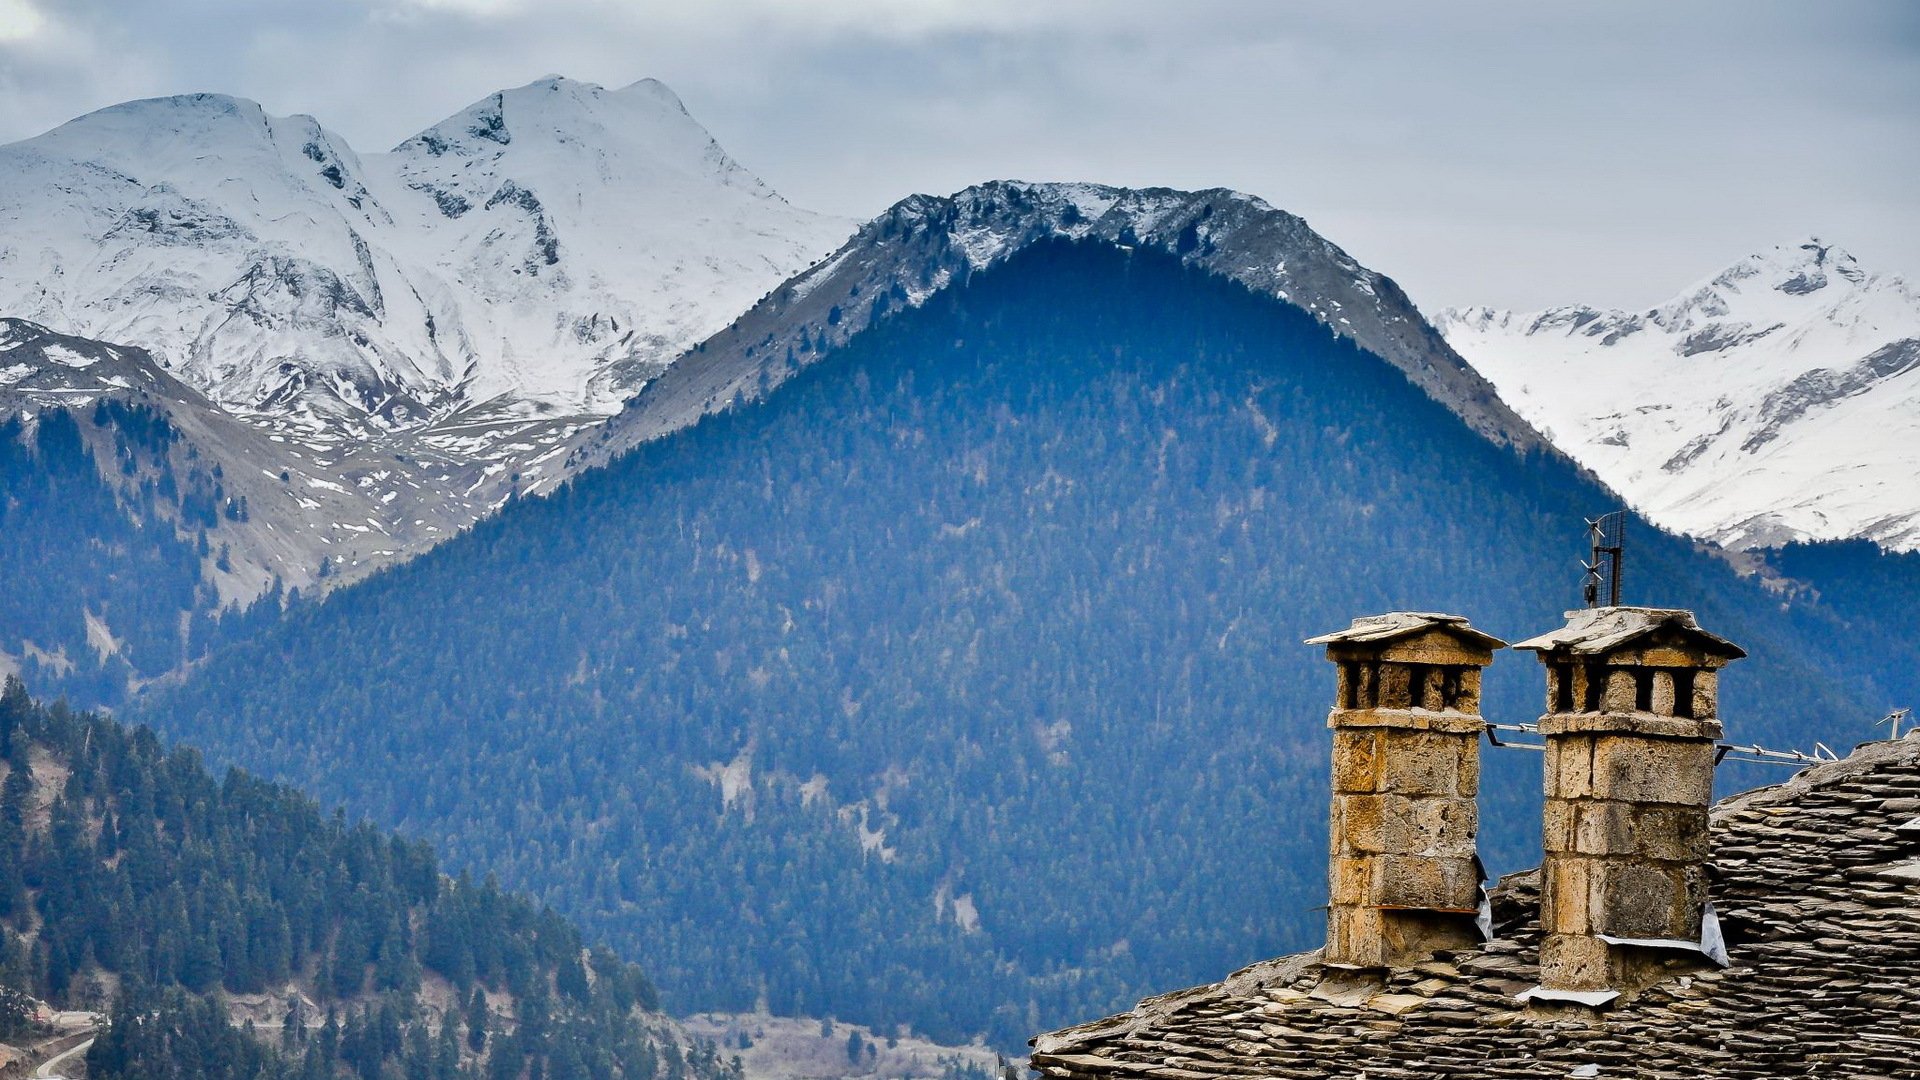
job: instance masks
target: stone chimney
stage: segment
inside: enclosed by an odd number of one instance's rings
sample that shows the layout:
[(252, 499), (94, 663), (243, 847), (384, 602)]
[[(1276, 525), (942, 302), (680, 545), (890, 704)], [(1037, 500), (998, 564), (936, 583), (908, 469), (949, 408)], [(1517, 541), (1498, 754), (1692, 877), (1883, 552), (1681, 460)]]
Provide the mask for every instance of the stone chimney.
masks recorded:
[(1745, 654), (1738, 646), (1700, 629), (1688, 611), (1630, 607), (1606, 607), (1568, 612), (1566, 627), (1514, 646), (1538, 653), (1548, 672), (1547, 706), (1539, 725), (1545, 744), (1544, 858), (1541, 875), (1540, 997), (1600, 1003), (1649, 981), (1672, 950), (1699, 949), (1707, 891), (1708, 832), (1717, 740), (1723, 733), (1717, 714), (1717, 670)]
[(1308, 644), (1323, 644), (1338, 667), (1338, 698), (1328, 720), (1333, 731), (1330, 884), (1327, 941), (1322, 962), (1333, 967), (1380, 969), (1411, 964), (1438, 949), (1475, 943), (1481, 876), (1476, 850), (1479, 743), (1486, 726), (1478, 711), (1481, 672), (1504, 642), (1473, 629), (1461, 616), (1402, 612), (1357, 619), (1349, 629), (1309, 639)]

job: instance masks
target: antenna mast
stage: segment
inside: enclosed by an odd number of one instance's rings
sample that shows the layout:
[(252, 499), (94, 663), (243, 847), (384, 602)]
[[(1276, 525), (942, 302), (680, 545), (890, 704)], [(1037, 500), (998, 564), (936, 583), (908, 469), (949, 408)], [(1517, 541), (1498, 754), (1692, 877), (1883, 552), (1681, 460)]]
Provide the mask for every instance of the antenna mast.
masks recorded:
[(1600, 606), (1604, 597), (1606, 606), (1619, 606), (1621, 602), (1621, 579), (1625, 538), (1626, 510), (1616, 510), (1596, 519), (1586, 519), (1592, 551), (1591, 561), (1582, 564), (1586, 574), (1583, 593), (1586, 605), (1591, 608)]

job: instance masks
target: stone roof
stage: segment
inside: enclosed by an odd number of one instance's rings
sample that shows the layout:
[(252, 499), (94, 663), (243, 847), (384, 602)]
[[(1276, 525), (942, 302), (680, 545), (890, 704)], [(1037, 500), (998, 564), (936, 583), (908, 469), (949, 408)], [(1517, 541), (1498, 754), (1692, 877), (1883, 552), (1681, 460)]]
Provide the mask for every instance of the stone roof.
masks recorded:
[(1471, 627), (1465, 617), (1451, 614), (1426, 612), (1392, 612), (1386, 614), (1356, 618), (1349, 628), (1306, 639), (1305, 644), (1383, 644), (1429, 630), (1441, 630), (1489, 651), (1506, 647), (1506, 642)]
[(1572, 610), (1565, 613), (1567, 621), (1565, 626), (1514, 645), (1514, 649), (1543, 652), (1567, 652), (1579, 655), (1598, 655), (1612, 652), (1666, 628), (1673, 628), (1718, 654), (1734, 660), (1746, 656), (1745, 651), (1733, 643), (1700, 628), (1691, 612), (1685, 610), (1619, 606)]
[(1731, 967), (1676, 956), (1665, 978), (1605, 1009), (1517, 1002), (1537, 976), (1537, 872), (1508, 877), (1493, 890), (1495, 931), (1487, 945), (1450, 953), (1372, 981), (1321, 966), (1318, 951), (1256, 964), (1214, 984), (1149, 999), (1128, 1013), (1036, 1037), (1032, 1065), (1055, 1080), (1210, 1080), (1221, 1077), (1423, 1080), (1430, 1078), (1708, 1078), (1737, 1077), (1916, 1078), (1920, 1069), (1920, 736), (1863, 745), (1844, 760), (1812, 767), (1782, 784), (1727, 799), (1713, 808), (1713, 900), (1728, 942)]

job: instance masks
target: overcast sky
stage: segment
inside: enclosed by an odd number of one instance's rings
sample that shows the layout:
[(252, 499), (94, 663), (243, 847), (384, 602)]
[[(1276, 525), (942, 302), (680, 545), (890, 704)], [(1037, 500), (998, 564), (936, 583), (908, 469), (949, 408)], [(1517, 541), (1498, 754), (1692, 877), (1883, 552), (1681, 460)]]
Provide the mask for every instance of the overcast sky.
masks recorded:
[(383, 149), (493, 90), (556, 72), (617, 87), (649, 75), (666, 81), (729, 152), (798, 204), (864, 218), (911, 191), (945, 193), (982, 179), (1008, 177), (1243, 189), (1299, 214), (1362, 261), (1398, 279), (1421, 305), (1652, 304), (1750, 251), (1816, 234), (1850, 249), (1870, 266), (1920, 280), (1920, 4), (1911, 0), (1681, 3), (1288, 3), (1268, 0), (683, 0), (0, 0), (0, 142), (29, 136), (81, 113), (125, 99), (208, 89), (256, 98), (274, 113), (310, 112), (363, 152)]

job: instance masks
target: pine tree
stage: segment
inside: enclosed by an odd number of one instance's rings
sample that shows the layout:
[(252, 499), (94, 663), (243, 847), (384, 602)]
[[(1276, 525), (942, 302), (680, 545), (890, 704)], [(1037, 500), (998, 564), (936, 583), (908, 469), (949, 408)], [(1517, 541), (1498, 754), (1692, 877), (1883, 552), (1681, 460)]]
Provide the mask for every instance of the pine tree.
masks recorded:
[(482, 989), (476, 986), (469, 999), (466, 1010), (467, 1034), (467, 1043), (470, 1050), (475, 1053), (483, 1051), (486, 1047), (489, 1029), (490, 1015), (486, 998)]

